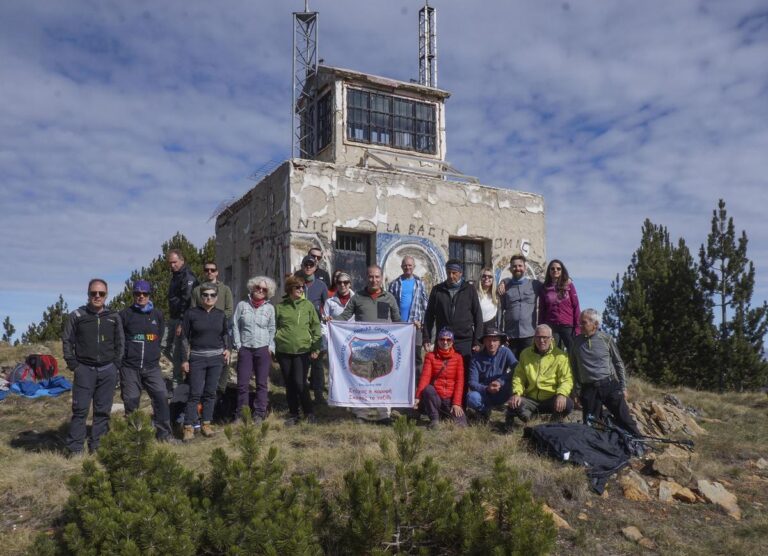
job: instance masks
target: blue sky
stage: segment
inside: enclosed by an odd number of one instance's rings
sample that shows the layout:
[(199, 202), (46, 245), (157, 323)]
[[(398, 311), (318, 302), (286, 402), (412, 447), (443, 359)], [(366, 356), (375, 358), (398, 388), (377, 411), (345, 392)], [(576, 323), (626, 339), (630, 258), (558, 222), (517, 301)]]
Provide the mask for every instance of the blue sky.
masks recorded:
[[(668, 227), (673, 238), (683, 236), (695, 254), (709, 231), (712, 210), (723, 196), (739, 230), (746, 229), (757, 270), (756, 303), (768, 298), (768, 227), (764, 223), (768, 162), (768, 6), (764, 1), (485, 1), (432, 0), (438, 11), (439, 86), (454, 93), (447, 103), (448, 159), (454, 166), (486, 183), (545, 195), (549, 257), (563, 259), (576, 283), (584, 305), (602, 306), (612, 278), (625, 270), (646, 216)], [(8, 266), (0, 284), (0, 320), (8, 314), (21, 333), (62, 293), (71, 307), (82, 304), (88, 278), (103, 275), (118, 288), (130, 271), (149, 262), (178, 229), (199, 245), (213, 233), (212, 211), (224, 199), (241, 195), (253, 185), (246, 177), (268, 160), (287, 158), (290, 147), (291, 11), (303, 9), (303, 1), (185, 0), (154, 2), (5, 0), (0, 5), (0, 170), (2, 254)], [(311, 0), (310, 7), (320, 12), (320, 55), (327, 64), (408, 80), (417, 76), (417, 13), (422, 0)]]

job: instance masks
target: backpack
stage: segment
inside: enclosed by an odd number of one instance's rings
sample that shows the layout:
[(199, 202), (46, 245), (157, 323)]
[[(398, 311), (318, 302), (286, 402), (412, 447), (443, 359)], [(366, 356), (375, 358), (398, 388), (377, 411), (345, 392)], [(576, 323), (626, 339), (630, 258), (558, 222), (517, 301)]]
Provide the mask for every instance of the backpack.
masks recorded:
[(24, 361), (16, 365), (9, 373), (6, 380), (11, 384), (19, 382), (34, 382), (34, 370), (27, 364)]
[(48, 379), (58, 375), (58, 364), (56, 358), (50, 355), (40, 354), (32, 354), (27, 357), (25, 362), (34, 371), (34, 379), (37, 381)]

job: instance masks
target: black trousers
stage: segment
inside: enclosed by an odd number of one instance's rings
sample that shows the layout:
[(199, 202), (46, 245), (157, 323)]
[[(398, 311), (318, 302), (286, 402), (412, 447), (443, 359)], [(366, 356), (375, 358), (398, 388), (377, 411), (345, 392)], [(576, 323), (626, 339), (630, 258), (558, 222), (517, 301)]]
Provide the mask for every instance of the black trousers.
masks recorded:
[(524, 338), (508, 338), (508, 346), (512, 351), (518, 361), (520, 359), (520, 354), (524, 349), (533, 345), (533, 337), (528, 337)]
[(587, 423), (590, 416), (599, 419), (602, 415), (602, 409), (604, 405), (615, 419), (617, 425), (639, 436), (641, 434), (630, 412), (619, 383), (615, 378), (611, 377), (589, 384), (582, 384), (581, 388), (580, 399), (582, 406), (583, 422)]
[(308, 386), (307, 379), (310, 362), (310, 357), (309, 353), (294, 354), (280, 353), (276, 353), (276, 358), (280, 367), (285, 384), (286, 391), (286, 395), (289, 411), (292, 416), (299, 416), (299, 407), (300, 405), (305, 415), (313, 414), (313, 408)]
[(70, 452), (75, 453), (82, 452), (87, 432), (86, 422), (91, 405), (93, 403), (93, 421), (89, 443), (89, 449), (92, 453), (97, 450), (101, 436), (108, 432), (113, 398), (118, 376), (117, 366), (110, 364), (100, 367), (96, 367), (79, 364), (75, 371), (72, 393), (72, 414), (66, 443)]
[(152, 405), (157, 439), (171, 438), (172, 434), (170, 423), (170, 412), (167, 397), (167, 389), (159, 366), (146, 369), (140, 369), (124, 366), (120, 370), (120, 377), (121, 397), (123, 401), (126, 415), (130, 414), (139, 408), (142, 387), (148, 392)]

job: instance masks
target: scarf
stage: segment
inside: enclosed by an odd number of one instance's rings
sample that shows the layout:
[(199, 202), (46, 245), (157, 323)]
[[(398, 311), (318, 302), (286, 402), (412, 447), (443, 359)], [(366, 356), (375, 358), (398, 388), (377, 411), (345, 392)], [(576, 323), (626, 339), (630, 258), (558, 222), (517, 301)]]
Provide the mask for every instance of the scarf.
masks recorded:
[(451, 357), (454, 351), (454, 350), (453, 346), (447, 349), (443, 349), (438, 347), (435, 351), (441, 359), (447, 359)]
[(153, 310), (154, 306), (152, 302), (150, 301), (146, 304), (147, 305), (143, 307), (137, 304), (134, 304), (133, 307), (138, 310), (142, 313), (149, 313)]
[(464, 281), (463, 276), (456, 284), (452, 283), (448, 281), (447, 280), (445, 284), (446, 286), (449, 290), (457, 289), (462, 285)]
[(371, 298), (371, 299), (375, 300), (381, 295), (383, 290), (379, 289), (377, 291), (373, 292), (369, 289), (368, 288), (368, 292)]
[(519, 279), (514, 279), (516, 278), (512, 277), (509, 279), (512, 285), (519, 285), (523, 284), (526, 280), (527, 279), (524, 275), (523, 277)]
[(343, 296), (339, 294), (337, 294), (337, 298), (340, 302), (342, 306), (346, 306), (347, 303), (351, 297), (351, 292), (347, 292), (349, 293), (345, 296)]
[(253, 298), (249, 296), (249, 302), (251, 306), (255, 309), (257, 309), (261, 306), (267, 302), (266, 298), (257, 301), (253, 299)]

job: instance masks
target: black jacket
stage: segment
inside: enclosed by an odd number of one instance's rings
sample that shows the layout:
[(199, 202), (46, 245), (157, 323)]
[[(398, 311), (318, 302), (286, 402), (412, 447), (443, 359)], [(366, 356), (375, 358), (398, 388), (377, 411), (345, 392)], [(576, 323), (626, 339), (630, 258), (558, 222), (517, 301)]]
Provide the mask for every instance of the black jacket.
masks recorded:
[(483, 331), (482, 311), (480, 307), (478, 295), (474, 287), (465, 281), (459, 288), (452, 298), (444, 282), (433, 287), (430, 294), (424, 319), (423, 336), (423, 342), (429, 342), (431, 338), (433, 325), (437, 332), (445, 326), (452, 330), (456, 343), (470, 341), (474, 344), (479, 344)]
[(179, 319), (183, 318), (184, 314), (191, 305), (192, 295), (192, 290), (200, 283), (186, 264), (178, 271), (172, 273), (172, 277), (169, 286), (168, 296), (169, 316), (172, 319)]
[(120, 313), (125, 339), (125, 353), (123, 361), (123, 366), (139, 369), (150, 369), (158, 366), (161, 352), (160, 342), (163, 336), (164, 326), (164, 318), (162, 312), (155, 307), (149, 313), (144, 313), (134, 306), (123, 309)]
[(222, 350), (230, 348), (230, 323), (223, 311), (214, 307), (209, 312), (200, 307), (193, 307), (184, 315), (183, 326), (183, 342), (184, 348), (182, 358), (183, 362), (188, 360), (190, 350)]
[(108, 308), (104, 308), (100, 313), (94, 312), (89, 306), (85, 305), (70, 313), (64, 327), (62, 337), (64, 358), (69, 368), (74, 371), (80, 364), (91, 366), (102, 366), (113, 363), (120, 367), (123, 356), (125, 343), (121, 319), (118, 313)]

